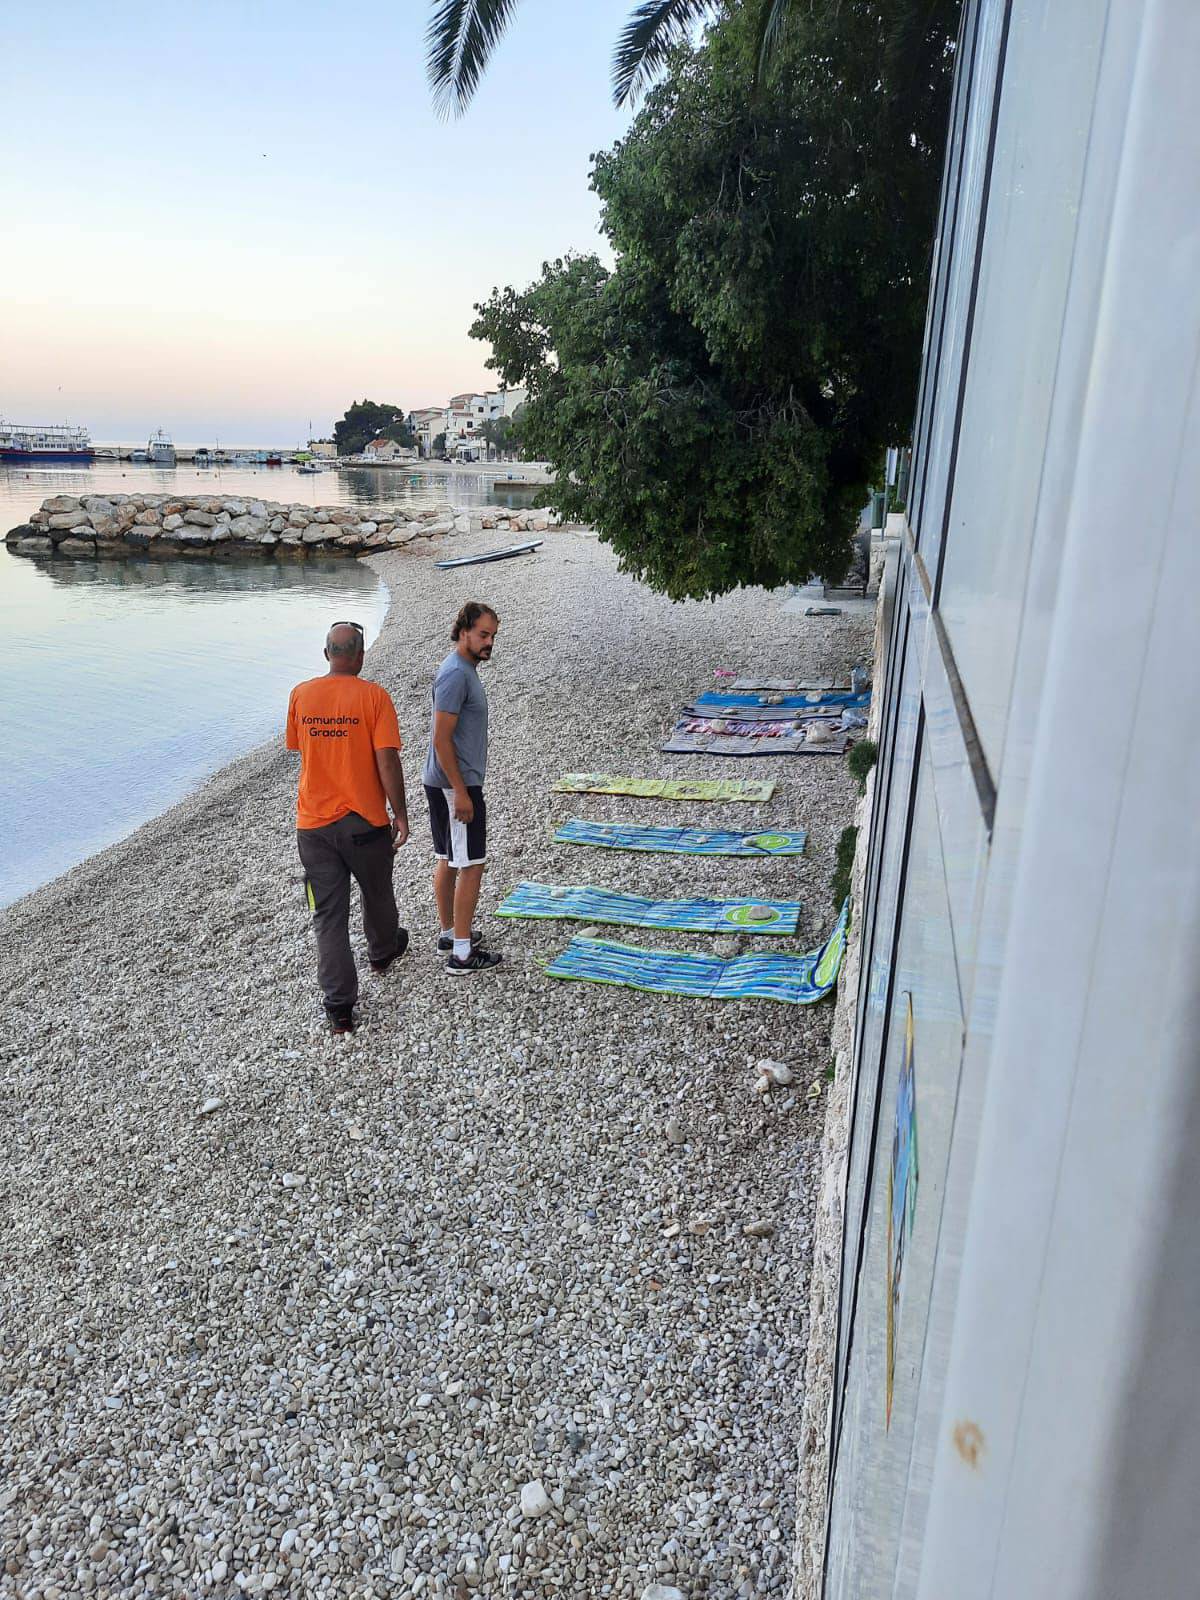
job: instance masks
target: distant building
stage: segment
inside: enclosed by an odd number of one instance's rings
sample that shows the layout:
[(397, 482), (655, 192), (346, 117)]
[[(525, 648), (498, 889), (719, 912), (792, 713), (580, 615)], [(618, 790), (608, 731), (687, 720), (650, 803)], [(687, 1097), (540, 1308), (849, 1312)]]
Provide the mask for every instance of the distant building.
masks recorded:
[(483, 423), (512, 415), (528, 396), (525, 389), (507, 389), (482, 393), (464, 393), (452, 397), (447, 413), (446, 454), (461, 460), (486, 460), (488, 447), (482, 436)]
[(314, 457), (325, 459), (335, 459), (337, 454), (336, 444), (330, 439), (309, 439), (308, 444), (308, 451)]
[(447, 406), (419, 408), (409, 413), (407, 421), (417, 439), (421, 456), (427, 458), (435, 455), (434, 444), (440, 435), (445, 435), (444, 454), (452, 459), (477, 460), (486, 458), (487, 448), (481, 436), (483, 424), (512, 414), (528, 398), (526, 389), (507, 389), (481, 393), (465, 392), (452, 396)]
[(442, 434), (446, 432), (447, 422), (447, 412), (445, 407), (427, 407), (415, 410), (409, 414), (408, 423), (416, 437), (421, 456), (427, 459), (434, 454), (434, 441)]
[(362, 453), (366, 459), (377, 462), (415, 459), (418, 453), (416, 447), (399, 445), (388, 439), (377, 439), (369, 442)]

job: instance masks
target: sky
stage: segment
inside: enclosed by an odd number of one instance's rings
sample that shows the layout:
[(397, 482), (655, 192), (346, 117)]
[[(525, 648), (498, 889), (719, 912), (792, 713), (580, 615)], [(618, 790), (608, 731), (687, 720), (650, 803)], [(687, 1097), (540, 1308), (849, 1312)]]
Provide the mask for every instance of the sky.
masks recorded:
[(339, 7), (322, 0), (159, 0), (158, 4), (64, 0), (54, 5), (6, 7), (0, 77), (0, 417), (19, 422), (69, 421), (89, 427), (95, 441), (139, 441), (161, 426), (179, 442), (290, 444), (328, 432), (354, 398), (421, 406), (498, 382), (486, 369), (487, 347), (467, 337), (474, 303), (501, 285), (523, 286), (566, 250), (607, 252), (597, 233), (598, 206), (588, 187), (589, 156), (620, 138), (631, 118), (611, 105), (609, 66), (613, 44), (634, 0), (523, 0), (467, 113), (455, 121), (438, 119), (424, 75), (424, 35), (431, 0), (365, 0)]

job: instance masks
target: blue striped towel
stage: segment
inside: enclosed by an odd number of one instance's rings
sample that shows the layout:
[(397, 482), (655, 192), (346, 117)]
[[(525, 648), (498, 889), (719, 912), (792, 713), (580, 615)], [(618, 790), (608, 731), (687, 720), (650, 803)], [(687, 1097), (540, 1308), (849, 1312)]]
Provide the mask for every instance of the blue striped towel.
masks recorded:
[(798, 902), (745, 899), (676, 899), (660, 900), (588, 886), (559, 886), (525, 881), (517, 885), (494, 913), (500, 917), (554, 920), (564, 919), (647, 928), (702, 932), (741, 932), (749, 934), (788, 935), (796, 932), (800, 907)]
[(605, 848), (660, 853), (747, 857), (792, 856), (804, 853), (807, 833), (801, 829), (757, 832), (705, 831), (696, 829), (630, 825), (572, 819), (559, 826), (553, 841)]
[(870, 703), (870, 690), (856, 695), (851, 691), (816, 691), (808, 693), (774, 695), (763, 693), (745, 693), (714, 691), (707, 691), (696, 696), (691, 704), (698, 708), (725, 708), (771, 706), (775, 709), (794, 708), (848, 708), (861, 709)]
[(726, 960), (702, 952), (670, 952), (577, 936), (546, 969), (549, 976), (627, 987), (646, 992), (719, 999), (771, 999), (793, 1004), (810, 1004), (824, 997), (835, 985), (845, 949), (849, 902), (845, 902), (830, 938), (818, 951), (801, 954), (749, 954)]

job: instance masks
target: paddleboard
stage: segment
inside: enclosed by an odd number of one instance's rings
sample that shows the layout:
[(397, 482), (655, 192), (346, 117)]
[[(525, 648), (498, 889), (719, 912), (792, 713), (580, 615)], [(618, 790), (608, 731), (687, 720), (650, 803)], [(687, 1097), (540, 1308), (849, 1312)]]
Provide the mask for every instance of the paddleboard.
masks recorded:
[(540, 539), (487, 553), (436, 562), (438, 569), (448, 569), (496, 561), (532, 551), (541, 546), (545, 541)]

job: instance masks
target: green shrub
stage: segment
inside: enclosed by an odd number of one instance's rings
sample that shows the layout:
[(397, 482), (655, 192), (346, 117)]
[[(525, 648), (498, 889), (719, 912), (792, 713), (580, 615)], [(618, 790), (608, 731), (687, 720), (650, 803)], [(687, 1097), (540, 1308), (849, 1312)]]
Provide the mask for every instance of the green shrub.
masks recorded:
[(847, 758), (848, 770), (859, 780), (859, 794), (865, 793), (867, 777), (876, 764), (878, 757), (878, 748), (876, 742), (869, 740), (861, 740), (852, 747)]
[(839, 911), (844, 900), (849, 896), (851, 888), (851, 876), (857, 840), (858, 828), (851, 824), (842, 831), (836, 848), (835, 867), (831, 882), (833, 906)]

